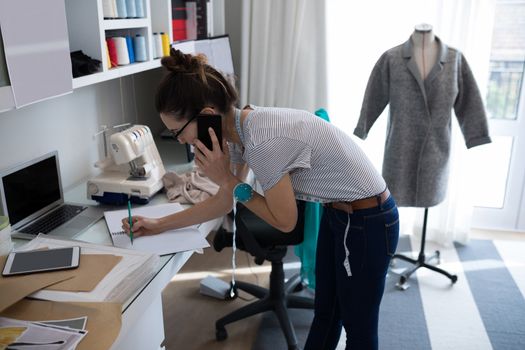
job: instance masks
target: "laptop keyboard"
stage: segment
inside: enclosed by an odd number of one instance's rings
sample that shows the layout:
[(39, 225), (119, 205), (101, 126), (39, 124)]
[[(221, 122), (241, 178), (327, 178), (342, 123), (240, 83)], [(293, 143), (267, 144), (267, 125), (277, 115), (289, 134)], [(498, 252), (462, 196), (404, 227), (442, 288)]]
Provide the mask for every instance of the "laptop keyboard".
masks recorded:
[(69, 220), (85, 209), (87, 208), (82, 206), (68, 205), (63, 205), (47, 215), (34, 223), (20, 230), (20, 232), (37, 235), (38, 233), (42, 233), (46, 234)]

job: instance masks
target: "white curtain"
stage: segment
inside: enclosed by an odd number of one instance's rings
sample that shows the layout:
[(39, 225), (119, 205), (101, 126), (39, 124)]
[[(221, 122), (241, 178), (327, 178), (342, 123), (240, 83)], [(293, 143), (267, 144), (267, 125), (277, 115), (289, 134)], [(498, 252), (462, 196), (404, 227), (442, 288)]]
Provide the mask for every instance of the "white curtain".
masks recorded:
[[(435, 33), (446, 44), (461, 50), (472, 68), (483, 97), (485, 96), (488, 70), (495, 0), (435, 0), (429, 1), (407, 0), (394, 1), (382, 0), (373, 0), (365, 2), (343, 2), (335, 0), (327, 0), (328, 107), (332, 122), (352, 134), (358, 119), (365, 88), (373, 66), (383, 52), (406, 41), (417, 23), (427, 23), (432, 25)], [(448, 191), (445, 201), (429, 210), (427, 226), (427, 239), (446, 245), (450, 244), (454, 241), (467, 242), (471, 224), (473, 191), (483, 189), (473, 189), (470, 185), (472, 177), (467, 165), (469, 156), (457, 123), (453, 121), (453, 130), (450, 173)], [(386, 110), (373, 127), (366, 141), (358, 141), (377, 167), (381, 168), (388, 110)], [(419, 235), (422, 229), (424, 208), (400, 208), (401, 233), (413, 233)]]
[(243, 41), (242, 53), (241, 100), (242, 104), (250, 103), (262, 106), (273, 106), (297, 108), (313, 111), (327, 105), (326, 90), (325, 1), (311, 0), (244, 0), (243, 5), (243, 15), (242, 34), (247, 39)]

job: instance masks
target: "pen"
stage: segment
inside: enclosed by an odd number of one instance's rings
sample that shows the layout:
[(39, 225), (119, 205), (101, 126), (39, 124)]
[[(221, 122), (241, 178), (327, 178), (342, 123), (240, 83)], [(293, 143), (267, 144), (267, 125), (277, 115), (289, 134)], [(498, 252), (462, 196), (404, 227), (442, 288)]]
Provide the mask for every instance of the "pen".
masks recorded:
[(128, 200), (128, 215), (129, 219), (130, 233), (131, 244), (133, 245), (133, 238), (132, 223), (131, 206), (131, 201), (129, 197)]

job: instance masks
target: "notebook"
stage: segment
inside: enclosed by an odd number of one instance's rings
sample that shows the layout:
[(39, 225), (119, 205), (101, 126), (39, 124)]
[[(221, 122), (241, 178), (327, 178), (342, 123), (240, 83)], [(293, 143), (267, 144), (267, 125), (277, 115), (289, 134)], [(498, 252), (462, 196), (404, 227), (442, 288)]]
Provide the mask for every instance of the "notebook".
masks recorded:
[(52, 236), (59, 236), (69, 238), (73, 238), (103, 217), (103, 210), (93, 206), (70, 203), (64, 201), (57, 150), (39, 157), (4, 170), (0, 174), (0, 214), (8, 216), (13, 232), (13, 237), (31, 239), (40, 233)]
[[(153, 253), (160, 255), (165, 255), (185, 251), (199, 249), (209, 247), (209, 244), (205, 238), (205, 235), (198, 229), (196, 225), (174, 230), (169, 230), (159, 234), (149, 236), (135, 237), (132, 246), (130, 237), (126, 232), (122, 231), (122, 218), (128, 218), (128, 212), (126, 208), (123, 210), (109, 211), (103, 212), (114, 247), (126, 248)], [(164, 204), (141, 206), (143, 207), (132, 208), (132, 216), (137, 215), (154, 218), (158, 218), (178, 212), (184, 209), (179, 203), (166, 203)]]

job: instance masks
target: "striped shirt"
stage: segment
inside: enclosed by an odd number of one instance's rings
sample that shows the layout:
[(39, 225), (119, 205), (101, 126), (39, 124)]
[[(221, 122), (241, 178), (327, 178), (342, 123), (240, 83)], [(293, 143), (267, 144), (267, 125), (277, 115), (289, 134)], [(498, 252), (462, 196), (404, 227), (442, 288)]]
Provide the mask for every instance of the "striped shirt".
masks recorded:
[(346, 133), (311, 113), (299, 110), (280, 108), (252, 107), (255, 108), (245, 118), (242, 129), (245, 144), (243, 150), (239, 147), (230, 147), (231, 161), (238, 163), (247, 163), (264, 191), (271, 189), (288, 172), (297, 199), (316, 202), (352, 201), (377, 195), (386, 189), (386, 183), (363, 152)]

